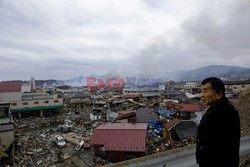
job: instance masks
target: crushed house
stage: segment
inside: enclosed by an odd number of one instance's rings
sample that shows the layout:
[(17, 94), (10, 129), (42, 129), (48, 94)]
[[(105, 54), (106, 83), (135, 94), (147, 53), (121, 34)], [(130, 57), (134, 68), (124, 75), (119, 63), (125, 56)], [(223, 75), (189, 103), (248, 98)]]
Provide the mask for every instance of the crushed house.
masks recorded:
[(158, 118), (154, 112), (154, 111), (148, 108), (141, 108), (137, 110), (136, 113), (137, 122), (142, 123), (147, 123), (152, 122), (158, 120)]
[(87, 93), (83, 92), (73, 92), (75, 93), (67, 94), (64, 96), (65, 102), (65, 103), (70, 105), (71, 106), (79, 106), (83, 107), (85, 105), (89, 105), (91, 104), (91, 100), (90, 99), (91, 95)]
[(180, 141), (178, 140), (182, 140), (190, 136), (196, 136), (197, 132), (197, 128), (194, 122), (192, 121), (187, 120), (173, 119), (166, 123), (164, 123), (163, 136), (163, 138), (168, 139), (171, 141), (175, 140)]
[(109, 109), (106, 113), (106, 120), (107, 122), (111, 122), (115, 120), (118, 116), (118, 113), (117, 112), (113, 112), (110, 110)]
[(169, 110), (158, 110), (157, 113), (158, 113), (160, 118), (162, 119), (165, 118), (169, 118), (173, 117), (173, 115), (177, 114), (173, 111)]
[(202, 117), (205, 112), (205, 110), (209, 107), (202, 104), (178, 104), (179, 109), (178, 114), (178, 118), (191, 120), (195, 122), (197, 124), (199, 124)]
[(118, 113), (118, 117), (112, 122), (121, 123), (136, 123), (136, 115), (135, 111), (119, 111)]
[(108, 161), (115, 162), (117, 162), (143, 156), (146, 154), (147, 146), (147, 124), (143, 123), (132, 124), (130, 123), (108, 123), (99, 126), (95, 129), (92, 137), (91, 138), (90, 144), (93, 145), (95, 154), (97, 156), (102, 156), (107, 157)]

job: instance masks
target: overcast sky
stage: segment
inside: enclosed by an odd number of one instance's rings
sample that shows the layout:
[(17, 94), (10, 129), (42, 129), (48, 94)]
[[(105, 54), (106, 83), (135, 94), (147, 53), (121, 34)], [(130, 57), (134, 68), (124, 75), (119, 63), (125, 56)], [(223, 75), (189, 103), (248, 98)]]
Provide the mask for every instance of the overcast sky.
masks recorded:
[(108, 73), (131, 75), (135, 73), (145, 73), (151, 71), (169, 71), (194, 69), (205, 65), (218, 64), (250, 67), (250, 0), (212, 0), (208, 1), (198, 0), (87, 0), (0, 0), (0, 80), (29, 79), (31, 75), (37, 79), (66, 79), (81, 76), (89, 76), (93, 74), (104, 75)]

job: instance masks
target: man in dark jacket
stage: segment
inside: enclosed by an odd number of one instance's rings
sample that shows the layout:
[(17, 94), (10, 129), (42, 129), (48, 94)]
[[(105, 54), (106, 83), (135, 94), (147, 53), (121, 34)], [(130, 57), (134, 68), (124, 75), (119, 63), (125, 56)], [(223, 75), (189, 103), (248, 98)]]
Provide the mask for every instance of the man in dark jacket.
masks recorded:
[(225, 88), (223, 82), (219, 79), (214, 77), (210, 77), (202, 81), (201, 85), (202, 89), (202, 98), (203, 103), (210, 106), (206, 111), (198, 127), (197, 136), (196, 160), (200, 167), (238, 167), (239, 161), (240, 130), (240, 122), (238, 113), (236, 109), (230, 104), (225, 96)]

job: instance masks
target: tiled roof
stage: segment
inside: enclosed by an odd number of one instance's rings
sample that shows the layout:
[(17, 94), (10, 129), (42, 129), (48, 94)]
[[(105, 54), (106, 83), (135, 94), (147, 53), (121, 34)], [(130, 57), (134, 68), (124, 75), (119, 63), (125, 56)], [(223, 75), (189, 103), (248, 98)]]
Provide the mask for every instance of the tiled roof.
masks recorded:
[(9, 123), (11, 124), (0, 124), (0, 132), (12, 130), (14, 129), (14, 127), (13, 123)]
[(96, 129), (105, 129), (114, 130), (118, 129), (118, 130), (120, 129), (125, 130), (123, 129), (132, 130), (140, 130), (145, 129), (147, 128), (147, 124), (143, 123), (131, 124), (133, 123), (105, 123), (107, 124), (103, 124), (97, 127)]
[(146, 129), (148, 124), (142, 123), (133, 124), (129, 123), (107, 123), (109, 124), (104, 124), (97, 127), (94, 131), (94, 133), (91, 139), (90, 144), (95, 145), (104, 145), (104, 149), (107, 151), (124, 151), (141, 152), (145, 152), (146, 150), (146, 139), (147, 133)]
[(21, 92), (21, 82), (16, 82), (12, 81), (14, 82), (10, 81), (5, 81), (7, 82), (0, 82), (0, 92)]

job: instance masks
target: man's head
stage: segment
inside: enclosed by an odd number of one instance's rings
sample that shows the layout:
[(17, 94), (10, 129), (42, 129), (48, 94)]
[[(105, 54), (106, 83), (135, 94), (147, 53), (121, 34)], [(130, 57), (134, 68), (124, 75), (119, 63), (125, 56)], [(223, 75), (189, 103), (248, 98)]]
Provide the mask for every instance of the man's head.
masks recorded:
[(204, 79), (201, 84), (202, 92), (202, 96), (201, 98), (204, 104), (212, 106), (210, 105), (212, 105), (218, 101), (223, 98), (225, 98), (225, 88), (224, 83), (218, 78), (214, 77), (210, 77), (205, 79)]

